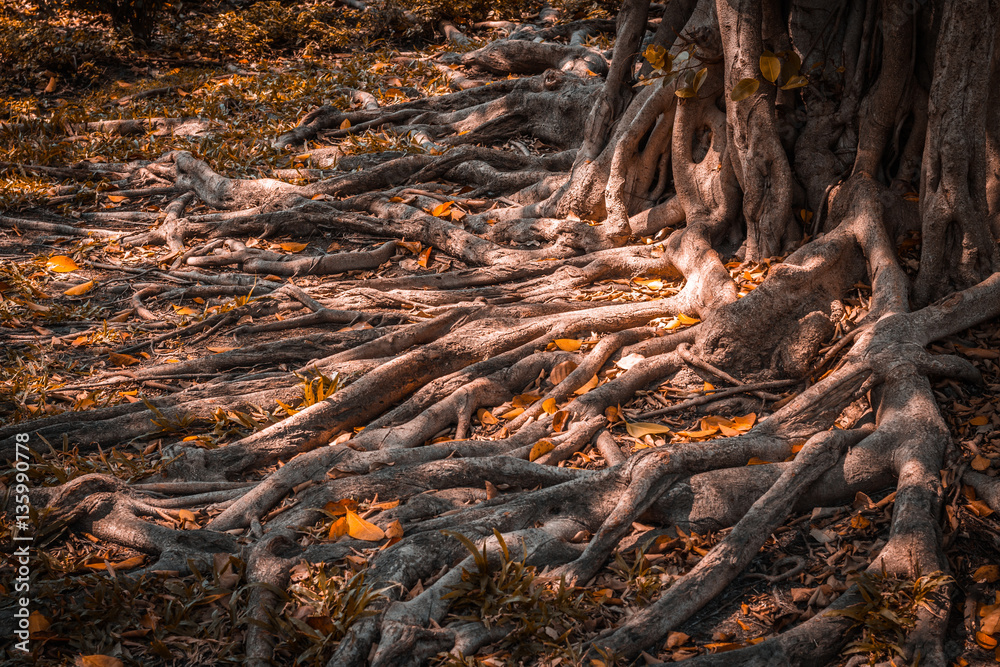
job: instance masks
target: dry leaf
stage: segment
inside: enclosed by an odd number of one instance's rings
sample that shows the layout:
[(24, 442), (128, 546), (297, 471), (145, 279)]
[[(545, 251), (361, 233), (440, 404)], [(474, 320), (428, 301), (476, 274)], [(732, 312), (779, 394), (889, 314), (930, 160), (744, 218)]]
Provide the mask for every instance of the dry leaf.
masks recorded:
[(982, 472), (990, 468), (991, 460), (981, 455), (976, 455), (973, 459), (971, 463), (971, 466), (974, 470)]
[(973, 574), (973, 578), (976, 582), (983, 583), (992, 583), (1000, 580), (1000, 566), (995, 564), (991, 565), (985, 565), (978, 568)]
[(700, 319), (688, 316), (683, 313), (681, 313), (676, 316), (676, 318), (679, 324), (685, 326), (689, 326), (700, 322)]
[(533, 446), (529, 454), (529, 461), (533, 461), (553, 450), (555, 446), (553, 443), (547, 440), (540, 440)]
[(428, 247), (419, 254), (417, 262), (420, 267), (427, 268), (429, 261), (432, 249), (431, 247)]
[(514, 396), (512, 400), (512, 407), (526, 407), (538, 401), (541, 397), (536, 394), (522, 394)]
[(385, 532), (386, 537), (393, 539), (403, 538), (404, 532), (400, 522), (401, 521), (395, 520), (388, 525)]
[(293, 242), (280, 243), (280, 248), (288, 252), (296, 253), (301, 251), (305, 249), (308, 245), (307, 243)]
[(64, 291), (63, 294), (69, 296), (79, 296), (91, 290), (95, 284), (93, 280), (77, 285)]
[(384, 538), (385, 534), (383, 530), (377, 526), (363, 519), (353, 511), (348, 510), (346, 516), (348, 527), (348, 535), (356, 539), (367, 541), (378, 541)]
[(438, 217), (444, 216), (447, 213), (454, 203), (453, 201), (446, 201), (434, 207), (430, 212), (433, 216)]
[(554, 414), (557, 409), (556, 405), (556, 400), (553, 398), (548, 398), (542, 402), (542, 409), (545, 413), (550, 414)]
[(561, 350), (571, 352), (577, 351), (582, 345), (582, 341), (577, 339), (556, 339), (552, 342)]
[(973, 500), (968, 503), (971, 510), (980, 517), (986, 517), (993, 514), (993, 510), (984, 502), (980, 500)]
[(332, 523), (328, 533), (328, 539), (335, 540), (348, 533), (348, 525), (346, 515), (337, 519)]
[(345, 130), (350, 128), (351, 124), (350, 120), (345, 118), (341, 124), (339, 126), (341, 130)]
[(524, 412), (524, 409), (520, 407), (514, 408), (503, 414), (501, 416), (502, 419), (509, 420), (514, 418), (518, 416)]
[(653, 423), (641, 422), (626, 422), (626, 431), (633, 437), (640, 438), (646, 435), (663, 434), (670, 433), (671, 429), (665, 425)]
[(119, 203), (127, 200), (128, 198), (124, 196), (116, 195), (107, 195), (108, 200), (114, 203)]
[(57, 255), (49, 258), (46, 263), (46, 268), (54, 272), (61, 273), (66, 273), (74, 271), (80, 268), (71, 257)]
[(30, 635), (47, 630), (51, 625), (51, 623), (44, 615), (37, 611), (33, 611), (29, 616), (28, 621), (28, 630)]
[(979, 415), (970, 420), (969, 424), (973, 426), (983, 426), (989, 424), (989, 418), (984, 415)]
[(563, 431), (569, 418), (569, 413), (565, 410), (560, 410), (553, 415), (552, 426), (553, 431), (557, 433)]
[(549, 380), (553, 385), (557, 385), (560, 383), (574, 371), (578, 366), (573, 360), (566, 360), (556, 365), (552, 370), (549, 376)]
[(238, 348), (232, 347), (224, 347), (208, 346), (206, 349), (214, 353), (223, 353), (236, 349)]
[(117, 366), (128, 366), (140, 363), (140, 360), (133, 356), (126, 354), (112, 353), (108, 356), (111, 363)]
[(637, 353), (632, 353), (616, 362), (616, 366), (624, 370), (628, 370), (646, 358), (642, 355)]
[(477, 417), (481, 424), (488, 425), (494, 425), (498, 423), (498, 421), (494, 415), (489, 411), (485, 409), (479, 409), (477, 412)]
[(124, 663), (117, 658), (104, 655), (88, 655), (78, 657), (76, 662), (79, 667), (124, 667)]
[(590, 391), (598, 386), (599, 380), (595, 374), (589, 381), (582, 386), (573, 392), (576, 395), (582, 395)]
[(690, 636), (682, 632), (673, 631), (669, 633), (665, 644), (665, 648), (675, 648), (683, 645), (689, 640)]
[(985, 633), (978, 630), (975, 634), (976, 642), (982, 647), (989, 650), (996, 648), (998, 644), (997, 640)]

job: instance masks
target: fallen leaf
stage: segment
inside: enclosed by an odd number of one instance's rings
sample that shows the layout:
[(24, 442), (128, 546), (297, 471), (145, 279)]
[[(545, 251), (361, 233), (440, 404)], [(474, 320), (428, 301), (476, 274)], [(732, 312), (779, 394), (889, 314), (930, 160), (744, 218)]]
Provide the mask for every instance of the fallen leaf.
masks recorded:
[(553, 415), (552, 428), (555, 433), (558, 433), (563, 431), (569, 418), (569, 412), (565, 410), (560, 410)]
[(118, 195), (107, 195), (108, 200), (114, 203), (119, 203), (127, 200), (128, 198), (124, 196)]
[(348, 533), (348, 525), (346, 515), (335, 520), (331, 525), (328, 534), (328, 539), (335, 540)]
[(616, 366), (624, 370), (628, 370), (646, 358), (642, 355), (637, 353), (632, 353), (616, 362)]
[(64, 291), (63, 294), (69, 296), (76, 296), (81, 295), (89, 291), (94, 287), (95, 283), (92, 279), (90, 281), (77, 285)]
[(438, 217), (444, 216), (452, 206), (455, 203), (452, 201), (446, 201), (436, 206), (430, 211), (433, 216)]
[(384, 538), (385, 534), (383, 530), (377, 526), (363, 519), (353, 511), (348, 510), (346, 516), (348, 527), (348, 535), (356, 539), (367, 541), (378, 541)]
[(238, 348), (232, 347), (222, 347), (210, 346), (205, 348), (214, 353), (223, 353), (236, 349)]
[(1000, 566), (994, 564), (990, 565), (985, 565), (980, 567), (974, 572), (973, 577), (974, 581), (981, 583), (992, 583), (1000, 580)]
[(553, 443), (547, 440), (537, 441), (530, 451), (529, 456), (529, 461), (533, 461), (553, 450), (555, 446)]
[(976, 455), (973, 459), (970, 465), (974, 470), (982, 472), (990, 468), (991, 460), (981, 455)]
[(555, 339), (553, 342), (560, 350), (572, 352), (578, 350), (582, 345), (582, 341), (577, 339)]
[(489, 411), (485, 409), (479, 409), (477, 412), (477, 416), (481, 424), (488, 425), (494, 425), (498, 423), (498, 421), (494, 415)]
[(29, 634), (33, 634), (47, 630), (51, 625), (51, 623), (44, 615), (37, 611), (33, 611), (29, 616), (28, 621), (28, 628)]
[(542, 409), (545, 413), (550, 414), (554, 414), (557, 410), (557, 406), (555, 398), (548, 398), (542, 402)]
[(509, 420), (514, 418), (518, 416), (524, 412), (524, 409), (522, 407), (518, 407), (512, 409), (505, 413), (501, 415), (501, 419)]
[(747, 463), (748, 466), (759, 465), (765, 465), (773, 462), (762, 459), (758, 457), (751, 457)]
[(404, 533), (403, 529), (399, 520), (395, 520), (388, 525), (385, 531), (385, 536), (391, 539), (399, 538), (403, 537)]
[(80, 269), (73, 259), (69, 257), (60, 255), (56, 255), (49, 258), (46, 263), (46, 268), (57, 273), (68, 273)]
[(305, 249), (308, 245), (307, 243), (293, 242), (280, 243), (280, 248), (288, 252), (296, 253), (301, 251)]
[(673, 631), (669, 633), (665, 645), (666, 648), (675, 648), (683, 645), (689, 640), (690, 636), (682, 632)]
[(115, 366), (128, 366), (140, 363), (139, 359), (128, 354), (112, 353), (109, 355), (109, 359)]
[(550, 373), (549, 380), (553, 385), (557, 385), (560, 383), (574, 371), (578, 366), (573, 360), (564, 360), (555, 366)]
[(626, 429), (631, 437), (640, 438), (646, 435), (663, 434), (670, 433), (672, 429), (662, 424), (642, 422), (626, 422)]
[(512, 407), (526, 407), (538, 401), (541, 397), (536, 394), (521, 394), (513, 397), (512, 402)]
[(589, 381), (582, 386), (573, 392), (576, 395), (582, 395), (597, 387), (599, 382), (599, 380), (595, 374)]
[(429, 261), (432, 249), (431, 247), (426, 247), (420, 254), (417, 261), (418, 265), (424, 268), (427, 268)]
[(124, 663), (117, 658), (104, 655), (88, 655), (78, 657), (76, 662), (79, 667), (124, 667)]
[(345, 130), (350, 128), (351, 124), (350, 120), (345, 118), (340, 125), (340, 129)]
[(681, 313), (676, 316), (677, 320), (681, 325), (688, 326), (698, 323), (701, 321), (700, 319), (688, 316), (683, 313)]
[(982, 631), (976, 631), (975, 636), (976, 642), (982, 647), (989, 650), (995, 649), (998, 644), (997, 640)]
[(973, 426), (983, 426), (989, 424), (989, 418), (984, 415), (979, 415), (970, 420), (969, 424)]
[(52, 93), (56, 91), (57, 85), (57, 77), (52, 76), (44, 89), (44, 93)]

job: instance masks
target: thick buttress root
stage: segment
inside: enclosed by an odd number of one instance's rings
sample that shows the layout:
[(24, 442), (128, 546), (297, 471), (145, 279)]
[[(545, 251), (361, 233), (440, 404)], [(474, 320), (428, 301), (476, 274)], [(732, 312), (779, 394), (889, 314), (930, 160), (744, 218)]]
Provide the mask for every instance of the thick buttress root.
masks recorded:
[[(456, 595), (477, 567), (485, 577), (521, 557), (548, 586), (583, 586), (600, 579), (637, 525), (655, 525), (660, 535), (725, 532), (649, 604), (620, 622), (578, 637), (573, 651), (587, 659), (636, 658), (660, 645), (746, 571), (769, 539), (794, 513), (842, 505), (895, 487), (888, 537), (866, 564), (869, 574), (911, 579), (948, 570), (939, 524), (946, 493), (941, 480), (952, 441), (928, 378), (982, 383), (978, 370), (960, 357), (927, 352), (929, 343), (1000, 315), (1000, 274), (987, 220), (996, 183), (965, 176), (996, 157), (976, 145), (963, 173), (945, 170), (964, 149), (940, 100), (961, 97), (987, 134), (986, 87), (969, 81), (970, 56), (958, 40), (997, 30), (996, 3), (963, 2), (943, 34), (928, 104), (906, 86), (915, 36), (896, 0), (826, 16), (831, 32), (797, 10), (777, 29), (778, 2), (670, 2), (662, 25), (685, 27), (672, 49), (693, 71), (633, 91), (631, 78), (650, 3), (630, 0), (622, 11), (612, 61), (587, 46), (509, 38), (449, 60), (483, 70), (534, 74), (387, 108), (316, 109), (274, 142), (283, 149), (389, 126), (411, 137), (421, 153), (349, 156), (327, 146), (340, 171), (316, 170), (307, 183), (229, 178), (185, 151), (104, 171), (170, 198), (159, 226), (119, 237), (122, 245), (162, 247), (172, 283), (139, 283), (131, 302), (141, 320), (172, 300), (233, 297), (233, 307), (120, 348), (118, 354), (185, 349), (232, 334), (237, 347), (91, 378), (90, 387), (164, 386), (167, 393), (139, 401), (0, 427), (0, 448), (9, 457), (23, 431), (91, 453), (135, 440), (161, 456), (154, 475), (132, 485), (107, 475), (87, 475), (33, 494), (58, 529), (84, 532), (155, 557), (146, 571), (196, 569), (226, 553), (244, 560), (251, 591), (244, 639), (247, 665), (276, 659), (268, 612), (298, 565), (365, 557), (366, 585), (380, 592), (337, 642), (327, 664), (416, 665), (496, 644), (518, 628), (461, 618)], [(863, 599), (856, 585), (804, 623), (736, 652), (695, 656), (691, 664), (819, 664), (835, 659), (854, 629), (845, 611)], [(770, 52), (815, 65), (812, 43), (852, 58), (840, 101), (817, 93), (834, 73), (818, 63), (812, 90), (772, 85), (778, 74), (741, 96)], [(907, 660), (943, 666), (949, 601), (945, 591), (928, 599), (899, 647)], [(927, 145), (919, 215), (927, 249), (915, 278), (900, 263), (896, 240), (918, 227), (886, 170), (912, 171), (919, 145)], [(752, 404), (755, 418), (700, 434), (636, 421), (705, 407), (721, 411)], [(261, 237), (364, 236), (364, 247), (286, 255), (259, 245)], [(1000, 512), (1000, 486), (971, 471), (965, 481)], [(41, 232), (70, 233), (57, 223), (0, 218)], [(898, 162), (885, 157), (903, 126), (912, 133)], [(810, 205), (823, 224), (800, 226), (794, 212)], [(986, 26), (969, 19), (979, 4), (990, 4)], [(939, 272), (951, 248), (961, 253), (954, 270)], [(871, 291), (863, 309), (848, 303), (860, 288)], [(791, 174), (813, 157), (800, 189)], [(59, 176), (83, 178), (94, 173), (76, 165)], [(662, 27), (652, 43), (672, 46)], [(528, 137), (553, 151), (528, 151)], [(357, 501), (372, 503), (364, 522)], [(220, 425), (243, 424), (219, 438)], [(192, 213), (197, 201), (215, 210)]]

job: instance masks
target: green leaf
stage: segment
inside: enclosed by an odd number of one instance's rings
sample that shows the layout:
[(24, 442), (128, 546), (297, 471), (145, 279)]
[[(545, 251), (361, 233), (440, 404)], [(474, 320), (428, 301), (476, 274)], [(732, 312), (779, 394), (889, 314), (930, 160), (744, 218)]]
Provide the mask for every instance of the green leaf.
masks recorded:
[(769, 82), (774, 83), (777, 79), (781, 70), (781, 62), (771, 51), (764, 51), (760, 58), (760, 70), (763, 75)]
[(740, 101), (749, 97), (755, 93), (759, 87), (759, 81), (754, 78), (743, 78), (731, 89), (730, 97), (732, 101)]

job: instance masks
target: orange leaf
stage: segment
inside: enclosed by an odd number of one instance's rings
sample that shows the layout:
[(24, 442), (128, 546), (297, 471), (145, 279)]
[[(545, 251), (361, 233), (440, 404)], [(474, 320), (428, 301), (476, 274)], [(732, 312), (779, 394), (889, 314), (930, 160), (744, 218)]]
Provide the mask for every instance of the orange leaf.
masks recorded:
[(111, 656), (101, 655), (89, 655), (85, 656), (81, 656), (77, 658), (77, 665), (80, 667), (123, 667), (124, 663), (120, 660)]
[(498, 421), (494, 415), (489, 411), (485, 409), (479, 409), (477, 412), (477, 416), (481, 424), (488, 425), (494, 425), (498, 423)]
[(582, 395), (597, 387), (599, 382), (599, 380), (595, 374), (588, 382), (573, 392), (576, 395)]
[(526, 407), (538, 401), (540, 396), (533, 394), (521, 394), (514, 396), (512, 403), (513, 407)]
[(565, 410), (560, 410), (553, 415), (552, 428), (554, 432), (558, 433), (564, 430), (566, 424), (569, 418), (569, 413)]
[(772, 462), (756, 457), (751, 457), (748, 461), (747, 466), (755, 465), (764, 465)]
[(299, 252), (303, 250), (307, 247), (308, 243), (288, 242), (280, 244), (281, 249), (286, 250), (284, 251), (295, 253)]
[(396, 538), (400, 538), (403, 536), (404, 532), (400, 522), (397, 519), (388, 525), (385, 532), (386, 537), (392, 539)]
[(340, 125), (340, 129), (345, 130), (350, 128), (351, 124), (350, 120), (345, 118), (343, 122)]
[(986, 517), (991, 515), (993, 511), (986, 503), (980, 500), (973, 500), (968, 503), (971, 510), (980, 517)]
[(230, 347), (226, 347), (208, 346), (206, 349), (214, 353), (222, 353), (230, 351), (238, 348)]
[(127, 197), (118, 195), (107, 195), (107, 199), (114, 203), (119, 203), (128, 199)]
[(969, 424), (973, 426), (983, 426), (989, 424), (989, 417), (982, 415), (977, 416), (970, 420)]
[(422, 251), (419, 256), (417, 262), (420, 267), (426, 268), (428, 264), (430, 257), (432, 249), (431, 247), (428, 247)]
[(363, 519), (353, 511), (348, 510), (346, 516), (348, 527), (348, 535), (354, 538), (365, 541), (378, 541), (384, 538), (385, 534), (383, 530), (377, 526)]
[(140, 363), (140, 360), (133, 356), (126, 354), (112, 353), (109, 355), (109, 359), (115, 366), (128, 366)]
[(45, 267), (54, 272), (61, 273), (66, 273), (74, 271), (80, 268), (71, 257), (59, 255), (48, 258)]
[(543, 411), (548, 414), (554, 414), (556, 411), (556, 400), (553, 398), (549, 398), (543, 401), (542, 406)]
[(850, 522), (852, 527), (856, 529), (862, 529), (866, 528), (870, 525), (870, 521), (865, 517), (860, 514), (853, 517)]
[(52, 93), (56, 91), (57, 85), (57, 77), (51, 76), (49, 81), (44, 90), (45, 93)]
[(524, 409), (521, 407), (517, 407), (501, 415), (501, 418), (507, 420), (512, 419), (518, 416), (524, 412)]
[(328, 539), (335, 540), (348, 533), (348, 525), (346, 517), (341, 517), (332, 523), (328, 533)]
[(95, 284), (93, 280), (77, 285), (64, 291), (63, 294), (69, 296), (76, 296), (81, 295), (91, 290)]
[(676, 316), (678, 321), (681, 325), (688, 326), (698, 323), (701, 321), (700, 319), (688, 316), (683, 313), (681, 313)]
[(533, 446), (529, 454), (529, 461), (533, 461), (553, 450), (555, 446), (553, 443), (547, 440), (540, 440)]
[(732, 427), (741, 431), (748, 431), (755, 423), (758, 416), (754, 413), (750, 413), (741, 417), (735, 417), (732, 421)]
[(671, 429), (665, 425), (653, 423), (641, 422), (626, 422), (626, 429), (630, 436), (636, 438), (640, 438), (646, 435), (663, 434), (670, 433)]
[(976, 642), (982, 647), (990, 650), (996, 648), (998, 644), (997, 640), (983, 632), (977, 631), (975, 635)]
[(577, 339), (555, 339), (553, 342), (560, 350), (572, 352), (578, 350), (582, 345), (582, 341)]
[(358, 507), (358, 501), (351, 499), (342, 499), (335, 502), (329, 502), (325, 505), (324, 509), (337, 516), (344, 515), (350, 510), (356, 510)]
[(452, 206), (454, 202), (452, 201), (448, 201), (440, 204), (436, 206), (431, 210), (431, 214), (436, 217), (440, 217), (444, 215)]
[(1000, 566), (995, 564), (991, 565), (985, 565), (978, 568), (973, 575), (973, 579), (977, 582), (982, 583), (992, 583), (1000, 580)]

